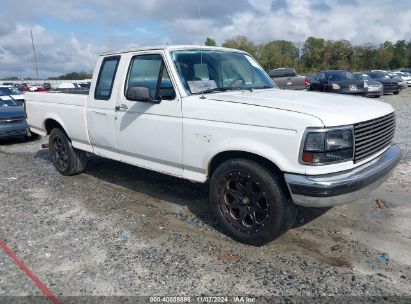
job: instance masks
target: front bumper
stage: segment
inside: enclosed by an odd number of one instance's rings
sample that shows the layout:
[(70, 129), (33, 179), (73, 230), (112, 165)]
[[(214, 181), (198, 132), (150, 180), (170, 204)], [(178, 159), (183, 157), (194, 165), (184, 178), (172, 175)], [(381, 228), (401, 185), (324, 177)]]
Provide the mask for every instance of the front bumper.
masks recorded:
[(13, 137), (24, 136), (30, 134), (29, 130), (29, 126), (25, 120), (23, 120), (17, 123), (0, 124), (0, 138), (8, 138)]
[(380, 91), (368, 91), (366, 94), (367, 97), (381, 96), (383, 95), (383, 91), (382, 90)]
[(341, 89), (339, 90), (330, 90), (330, 92), (341, 94), (359, 95), (364, 95), (368, 92), (364, 89), (359, 89), (353, 90), (345, 89)]
[(296, 205), (311, 207), (327, 207), (356, 201), (379, 186), (389, 177), (392, 170), (398, 163), (401, 155), (400, 149), (393, 144), (389, 149), (375, 159), (363, 165), (352, 170), (332, 174), (313, 176), (286, 173), (284, 176), (293, 200)]
[(402, 88), (399, 86), (395, 87), (385, 87), (383, 88), (383, 92), (384, 94), (397, 92), (401, 91)]
[(366, 92), (366, 96), (382, 96), (383, 94), (383, 87), (369, 87)]

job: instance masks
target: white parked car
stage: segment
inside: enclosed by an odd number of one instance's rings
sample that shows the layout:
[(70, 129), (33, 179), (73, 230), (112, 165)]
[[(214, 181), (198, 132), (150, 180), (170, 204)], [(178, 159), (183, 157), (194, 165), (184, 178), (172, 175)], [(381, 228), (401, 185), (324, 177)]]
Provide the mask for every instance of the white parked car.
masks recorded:
[(17, 89), (9, 85), (0, 85), (0, 92), (6, 94), (10, 96), (15, 100), (21, 103), (25, 103), (24, 94)]
[(322, 207), (353, 202), (381, 184), (399, 161), (400, 149), (391, 143), (395, 129), (395, 116), (393, 108), (388, 104), (369, 99), (302, 91), (280, 90), (254, 59), (245, 52), (224, 48), (192, 46), (168, 46), (107, 53), (99, 57), (88, 96), (64, 93), (27, 93), (28, 122), (32, 131), (41, 135), (49, 135), (49, 153), (56, 168), (62, 175), (73, 175), (85, 171), (87, 161), (86, 152), (201, 183), (210, 182), (210, 201), (216, 217), (229, 235), (242, 242), (257, 245), (263, 244), (277, 237), (291, 226), (295, 217), (295, 205)]
[(394, 72), (392, 73), (396, 76), (394, 77), (400, 78), (404, 83), (405, 81), (406, 86), (410, 87), (411, 85), (411, 74), (406, 72)]
[(75, 89), (79, 87), (80, 86), (75, 83), (63, 82), (65, 83), (61, 83), (56, 87), (59, 89)]

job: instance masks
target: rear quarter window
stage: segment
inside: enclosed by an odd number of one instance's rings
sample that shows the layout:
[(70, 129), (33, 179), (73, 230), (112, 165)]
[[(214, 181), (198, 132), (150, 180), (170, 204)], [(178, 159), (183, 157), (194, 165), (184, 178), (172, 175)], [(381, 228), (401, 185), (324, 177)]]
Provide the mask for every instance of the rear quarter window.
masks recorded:
[(120, 58), (120, 56), (115, 56), (109, 57), (104, 58), (101, 65), (94, 95), (95, 99), (105, 100), (109, 100), (111, 96), (113, 84), (115, 79), (116, 73)]

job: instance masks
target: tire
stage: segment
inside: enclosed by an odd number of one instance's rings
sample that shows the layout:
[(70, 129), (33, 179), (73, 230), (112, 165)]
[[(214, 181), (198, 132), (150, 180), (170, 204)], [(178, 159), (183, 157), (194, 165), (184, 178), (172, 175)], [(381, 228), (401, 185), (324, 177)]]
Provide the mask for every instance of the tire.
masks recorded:
[(51, 132), (49, 138), (49, 150), (50, 156), (56, 169), (63, 175), (69, 176), (78, 174), (86, 170), (87, 161), (86, 152), (73, 148), (69, 139), (66, 134), (62, 130), (58, 128), (54, 128)]
[(400, 92), (401, 91), (397, 91), (393, 92), (394, 95), (398, 95)]
[(294, 223), (296, 215), (296, 209), (293, 203), (287, 196), (277, 176), (258, 163), (244, 159), (233, 159), (225, 162), (220, 165), (213, 174), (210, 181), (210, 200), (214, 215), (226, 233), (234, 239), (240, 242), (252, 245), (259, 246), (263, 245), (273, 240), (289, 229)]

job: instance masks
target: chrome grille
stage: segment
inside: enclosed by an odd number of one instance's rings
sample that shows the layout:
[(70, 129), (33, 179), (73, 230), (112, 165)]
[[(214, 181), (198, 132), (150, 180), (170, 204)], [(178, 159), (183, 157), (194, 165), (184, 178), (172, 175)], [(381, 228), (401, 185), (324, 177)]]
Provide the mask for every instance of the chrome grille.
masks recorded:
[(383, 87), (386, 88), (396, 88), (398, 87), (397, 83), (391, 82), (393, 83), (383, 83)]
[(354, 124), (355, 151), (354, 156), (354, 161), (356, 162), (360, 161), (377, 153), (390, 145), (392, 139), (394, 135), (395, 129), (395, 114), (391, 113), (382, 117)]

